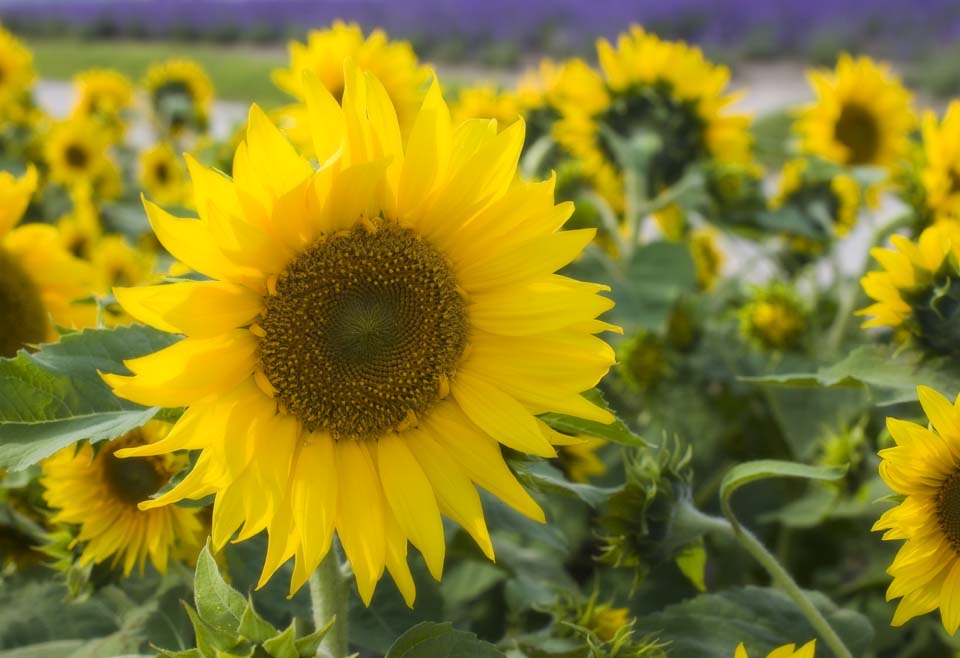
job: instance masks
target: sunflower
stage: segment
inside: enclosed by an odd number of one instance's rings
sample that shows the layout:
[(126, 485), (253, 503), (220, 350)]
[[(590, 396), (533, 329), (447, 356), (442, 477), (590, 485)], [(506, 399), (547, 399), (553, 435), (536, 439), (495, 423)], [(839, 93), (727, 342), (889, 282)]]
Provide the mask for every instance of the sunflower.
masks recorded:
[(940, 222), (922, 231), (916, 243), (903, 236), (895, 235), (890, 238), (894, 248), (873, 248), (870, 254), (881, 263), (883, 270), (868, 272), (861, 280), (864, 291), (875, 302), (857, 313), (873, 317), (863, 323), (864, 327), (885, 326), (904, 330), (915, 338), (920, 345), (934, 354), (956, 354), (958, 350), (958, 323), (960, 287), (960, 228), (954, 222)]
[(180, 159), (171, 145), (165, 142), (161, 142), (152, 147), (141, 152), (139, 158), (139, 182), (144, 191), (158, 203), (165, 205), (182, 205), (188, 202), (190, 194), (189, 185), (185, 169)]
[(122, 235), (109, 235), (100, 239), (94, 248), (91, 257), (98, 281), (97, 289), (107, 294), (116, 286), (140, 285), (149, 282), (152, 277), (155, 258), (151, 253), (133, 248)]
[(709, 228), (698, 228), (691, 233), (689, 241), (689, 248), (695, 267), (697, 281), (700, 288), (704, 290), (709, 290), (717, 280), (724, 263), (724, 255), (717, 243), (717, 232)]
[(769, 206), (775, 210), (791, 205), (800, 207), (803, 215), (819, 220), (818, 224), (811, 228), (824, 235), (831, 233), (837, 237), (844, 237), (855, 225), (866, 196), (861, 190), (859, 183), (844, 170), (831, 166), (823, 167), (811, 167), (808, 158), (795, 158), (786, 162), (782, 169), (778, 189), (770, 200)]
[(126, 128), (123, 113), (132, 107), (134, 99), (134, 88), (132, 83), (119, 72), (107, 69), (94, 69), (78, 73), (74, 78), (74, 84), (77, 94), (77, 98), (73, 107), (71, 117), (89, 119), (99, 122), (114, 142), (122, 139)]
[(666, 346), (661, 338), (651, 331), (641, 329), (622, 344), (618, 350), (620, 355), (617, 365), (617, 372), (626, 384), (636, 393), (644, 393), (653, 387), (670, 372), (670, 366), (667, 360)]
[(628, 140), (636, 133), (646, 131), (657, 135), (661, 141), (644, 182), (649, 194), (656, 194), (678, 181), (693, 162), (710, 158), (725, 162), (748, 164), (751, 160), (748, 116), (727, 114), (726, 109), (736, 98), (724, 92), (730, 77), (728, 68), (710, 63), (698, 49), (681, 42), (663, 41), (634, 25), (629, 32), (620, 36), (616, 48), (606, 40), (598, 41), (598, 51), (603, 77), (581, 83), (593, 102), (564, 104), (562, 120), (555, 126), (555, 138), (581, 162), (600, 193), (615, 211), (622, 211), (625, 205), (621, 169), (606, 133), (612, 133), (619, 139)]
[(573, 437), (573, 441), (560, 447), (560, 464), (565, 474), (572, 482), (581, 483), (588, 483), (592, 477), (606, 474), (606, 464), (596, 455), (597, 450), (607, 445), (607, 441), (599, 438), (582, 435)]
[(801, 110), (794, 127), (800, 138), (800, 148), (805, 153), (813, 154), (841, 165), (891, 167), (897, 166), (910, 147), (909, 136), (916, 122), (911, 96), (887, 66), (875, 62), (867, 57), (854, 58), (844, 53), (839, 59), (834, 71), (811, 71), (807, 77), (817, 96), (817, 100)]
[[(767, 654), (767, 658), (814, 658), (815, 652), (815, 640), (812, 640), (798, 649), (795, 644), (784, 645)], [(734, 658), (749, 658), (743, 643), (740, 643), (736, 649)]]
[(462, 525), (489, 557), (493, 552), (474, 484), (483, 487), (528, 517), (543, 521), (543, 512), (507, 469), (498, 445), (552, 458), (556, 436), (536, 415), (550, 410), (609, 423), (613, 417), (579, 395), (597, 383), (615, 360), (611, 348), (593, 334), (616, 328), (595, 318), (614, 304), (597, 294), (609, 288), (553, 274), (576, 257), (593, 237), (593, 230), (559, 231), (574, 207), (554, 204), (554, 180), (531, 184), (517, 179), (516, 167), (525, 132), (522, 120), (499, 134), (492, 120), (472, 120), (454, 127), (437, 83), (432, 84), (405, 148), (393, 105), (382, 83), (347, 60), (342, 104), (311, 76), (306, 91), (319, 170), (314, 170), (255, 104), (250, 110), (247, 137), (236, 152), (233, 180), (188, 159), (200, 220), (178, 220), (150, 202), (146, 210), (160, 241), (174, 257), (216, 280), (115, 290), (119, 302), (134, 317), (160, 329), (189, 336), (166, 350), (127, 362), (133, 376), (104, 375), (116, 394), (126, 399), (189, 408), (165, 441), (122, 453), (141, 457), (183, 448), (203, 450), (193, 470), (172, 492), (143, 504), (146, 509), (214, 492), (213, 543), (220, 547), (240, 529), (238, 541), (267, 529), (270, 541), (260, 585), (288, 558), (296, 557), (290, 590), (296, 591), (327, 554), (335, 531), (353, 568), (361, 596), (367, 603), (386, 567), (409, 603), (416, 593), (405, 558), (408, 541), (421, 551), (434, 577), (440, 578), (445, 552), (441, 512)]
[(36, 75), (33, 65), (33, 55), (13, 34), (0, 26), (0, 105), (19, 105), (24, 94), (29, 91), (35, 79)]
[(873, 527), (874, 531), (884, 530), (884, 540), (906, 540), (886, 572), (894, 578), (885, 594), (888, 600), (901, 598), (891, 623), (900, 626), (915, 616), (926, 614), (939, 607), (943, 624), (948, 633), (954, 635), (960, 623), (960, 531), (960, 409), (934, 390), (920, 385), (917, 396), (930, 423), (930, 428), (893, 418), (887, 418), (887, 427), (896, 445), (880, 451), (880, 476), (898, 496), (901, 502), (883, 513)]
[(110, 161), (107, 151), (110, 142), (102, 129), (90, 120), (84, 119), (72, 119), (56, 124), (50, 131), (44, 143), (44, 155), (46, 163), (49, 168), (51, 180), (69, 187), (78, 186), (95, 186), (97, 181), (107, 175)]
[(797, 346), (807, 327), (807, 311), (803, 303), (794, 290), (780, 281), (772, 284), (757, 288), (749, 301), (739, 310), (740, 334), (752, 344), (761, 349), (777, 351), (790, 349)]
[(274, 70), (272, 78), (277, 87), (297, 100), (296, 104), (281, 109), (276, 116), (294, 143), (301, 147), (309, 147), (311, 140), (309, 123), (304, 102), (307, 96), (302, 77), (305, 71), (312, 71), (320, 82), (339, 102), (345, 89), (343, 66), (345, 60), (350, 59), (363, 71), (368, 71), (381, 81), (396, 111), (403, 135), (407, 135), (419, 110), (430, 74), (430, 68), (420, 65), (410, 42), (390, 40), (382, 30), (375, 30), (365, 37), (359, 24), (335, 21), (329, 29), (310, 31), (306, 44), (294, 40), (289, 43), (290, 64), (288, 68)]
[(155, 118), (163, 130), (173, 136), (177, 136), (186, 130), (201, 132), (206, 130), (214, 96), (213, 85), (204, 70), (195, 61), (176, 57), (154, 65), (149, 68), (144, 79), (144, 86), (148, 93), (152, 110)]
[(7, 172), (0, 172), (0, 357), (13, 356), (19, 349), (28, 345), (56, 339), (54, 324), (68, 327), (89, 326), (95, 318), (95, 309), (90, 305), (72, 304), (73, 300), (89, 295), (92, 289), (92, 272), (87, 264), (75, 258), (62, 247), (57, 230), (52, 226), (34, 223), (14, 228), (25, 211), (37, 183), (37, 172), (31, 167), (23, 178), (17, 179)]
[(482, 84), (462, 90), (451, 108), (452, 115), (455, 122), (460, 122), (470, 119), (492, 118), (497, 120), (499, 129), (504, 129), (518, 120), (521, 115), (521, 109), (517, 97), (512, 93), (499, 90), (492, 84)]
[(920, 176), (926, 209), (933, 218), (950, 218), (956, 220), (960, 219), (960, 101), (954, 101), (950, 105), (941, 123), (932, 111), (925, 114), (922, 126), (923, 148), (923, 161)]
[(92, 201), (90, 188), (82, 187), (70, 189), (70, 195), (73, 206), (70, 212), (58, 219), (56, 223), (62, 246), (75, 257), (87, 260), (91, 258), (94, 247), (100, 239), (103, 231), (98, 210), (96, 204)]
[(105, 444), (98, 445), (96, 451), (88, 442), (79, 447), (69, 446), (42, 462), (41, 484), (45, 487), (44, 499), (53, 510), (52, 523), (75, 524), (81, 526), (73, 545), (83, 545), (79, 564), (97, 564), (110, 560), (112, 568), (122, 564), (123, 574), (128, 576), (137, 564), (142, 574), (148, 558), (157, 571), (164, 573), (170, 558), (184, 547), (200, 548), (202, 525), (198, 517), (199, 508), (189, 509), (173, 506), (147, 510), (138, 509), (138, 503), (149, 498), (185, 466), (185, 456), (167, 455), (121, 460), (115, 455), (121, 449), (147, 445), (162, 440), (168, 428), (164, 422), (152, 421), (143, 427)]

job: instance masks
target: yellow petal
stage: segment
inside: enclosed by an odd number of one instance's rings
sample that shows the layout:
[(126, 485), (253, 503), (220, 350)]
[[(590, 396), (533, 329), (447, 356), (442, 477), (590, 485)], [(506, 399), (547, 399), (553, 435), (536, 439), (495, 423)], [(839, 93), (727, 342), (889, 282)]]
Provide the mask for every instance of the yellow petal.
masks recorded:
[[(330, 548), (336, 519), (338, 487), (334, 441), (328, 434), (314, 434), (307, 438), (298, 455), (292, 476), (290, 496), (294, 521), (302, 538), (303, 552), (309, 572), (315, 570)], [(351, 494), (348, 489), (343, 495)]]
[(336, 458), (338, 478), (349, 485), (340, 489), (337, 501), (337, 531), (345, 553), (353, 569), (360, 595), (365, 605), (369, 605), (377, 583), (383, 573), (385, 566), (384, 512), (382, 506), (382, 494), (378, 475), (367, 448), (361, 441), (351, 440), (336, 441)]
[(234, 283), (215, 281), (184, 281), (170, 284), (129, 288), (115, 288), (114, 293), (118, 301), (132, 317), (155, 328), (172, 333), (180, 333), (199, 338), (210, 337), (249, 324), (263, 309), (262, 297), (245, 287)]

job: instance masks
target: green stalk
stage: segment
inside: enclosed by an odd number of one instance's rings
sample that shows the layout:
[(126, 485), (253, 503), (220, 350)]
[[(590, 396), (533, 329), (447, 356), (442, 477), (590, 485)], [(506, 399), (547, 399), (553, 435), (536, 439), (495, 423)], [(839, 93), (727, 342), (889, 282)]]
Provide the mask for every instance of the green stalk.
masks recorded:
[(333, 658), (346, 658), (348, 651), (348, 589), (346, 581), (341, 571), (336, 549), (332, 547), (309, 580), (314, 625), (314, 629), (320, 629), (328, 623), (332, 617), (336, 621), (323, 639), (320, 646)]
[(767, 571), (774, 583), (791, 598), (837, 658), (853, 658), (852, 654), (823, 615), (814, 605), (776, 558), (757, 538), (749, 529), (723, 518), (710, 516), (699, 511), (689, 502), (680, 504), (678, 511), (678, 518), (685, 526), (698, 527), (705, 532), (719, 534), (735, 541)]

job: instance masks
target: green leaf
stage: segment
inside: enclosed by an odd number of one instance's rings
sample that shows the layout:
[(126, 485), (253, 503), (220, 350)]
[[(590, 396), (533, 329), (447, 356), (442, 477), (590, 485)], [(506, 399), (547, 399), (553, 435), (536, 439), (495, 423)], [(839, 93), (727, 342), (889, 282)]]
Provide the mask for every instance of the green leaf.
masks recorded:
[(29, 645), (17, 648), (0, 651), (0, 658), (68, 658), (72, 652), (83, 646), (86, 642), (83, 640), (57, 640), (53, 641)]
[(0, 467), (20, 470), (79, 440), (97, 441), (114, 438), (142, 425), (158, 412), (117, 398), (99, 376), (98, 371), (109, 373), (125, 373), (122, 361), (148, 354), (173, 344), (180, 337), (139, 326), (113, 329), (87, 330), (65, 336), (57, 343), (42, 346), (38, 352), (32, 354), (22, 351), (12, 359), (0, 359)]
[(504, 658), (504, 654), (490, 644), (480, 640), (472, 633), (457, 630), (449, 623), (424, 622), (412, 628), (398, 638), (384, 658)]
[(508, 462), (515, 471), (521, 483), (533, 489), (543, 492), (575, 497), (595, 509), (603, 505), (616, 489), (600, 487), (592, 485), (572, 482), (566, 479), (560, 471), (550, 464), (542, 460), (515, 459)]
[(237, 633), (247, 609), (247, 600), (236, 590), (226, 583), (219, 571), (218, 565), (210, 552), (210, 544), (209, 539), (198, 557), (194, 580), (195, 602), (200, 618), (214, 629)]
[(827, 481), (833, 481), (841, 479), (847, 473), (847, 467), (830, 467), (814, 466), (793, 462), (777, 460), (757, 460), (736, 465), (726, 473), (721, 483), (720, 492), (721, 503), (724, 513), (735, 526), (737, 522), (730, 504), (730, 499), (734, 492), (746, 484), (763, 479), (783, 477)]
[(248, 600), (240, 619), (238, 629), (238, 633), (246, 639), (255, 643), (262, 643), (277, 635), (278, 631), (270, 622), (265, 619), (255, 610), (253, 602), (252, 596), (248, 596)]
[(335, 615), (322, 627), (310, 634), (295, 640), (295, 647), (300, 658), (313, 658), (317, 653), (320, 645), (323, 639), (328, 633), (336, 621)]
[(294, 623), (291, 623), (283, 632), (262, 643), (262, 648), (273, 658), (299, 658), (299, 653), (296, 646), (295, 639), (296, 631)]
[(241, 643), (241, 637), (226, 630), (213, 628), (203, 620), (194, 608), (183, 601), (183, 606), (187, 612), (193, 626), (198, 650), (206, 658), (216, 658), (219, 652), (228, 651)]
[(875, 345), (865, 345), (857, 348), (838, 363), (821, 368), (815, 373), (788, 373), (755, 377), (742, 377), (743, 381), (772, 385), (796, 387), (838, 387), (867, 386), (874, 392), (876, 405), (884, 406), (915, 401), (917, 384), (927, 385), (948, 396), (955, 395), (960, 375), (960, 364), (948, 358), (930, 358), (915, 350)]
[(616, 415), (604, 398), (599, 390), (594, 389), (583, 394), (585, 398), (614, 415), (616, 420), (609, 424), (604, 424), (561, 414), (551, 413), (544, 414), (539, 417), (558, 432), (573, 436), (582, 435), (598, 438), (623, 445), (638, 447), (648, 447), (649, 445), (645, 440), (631, 431)]
[(680, 555), (676, 557), (675, 562), (680, 570), (701, 593), (706, 590), (705, 578), (707, 555), (706, 549), (701, 538), (701, 540), (683, 550)]

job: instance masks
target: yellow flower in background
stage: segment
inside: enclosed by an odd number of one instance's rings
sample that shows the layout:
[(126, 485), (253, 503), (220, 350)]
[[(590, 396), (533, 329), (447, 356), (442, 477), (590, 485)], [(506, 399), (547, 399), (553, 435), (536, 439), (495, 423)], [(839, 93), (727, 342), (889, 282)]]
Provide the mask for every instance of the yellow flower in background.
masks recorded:
[(57, 230), (49, 225), (34, 223), (16, 227), (26, 209), (37, 183), (37, 172), (31, 167), (22, 178), (17, 179), (7, 172), (0, 172), (0, 356), (9, 357), (27, 345), (56, 339), (57, 335), (52, 323), (68, 327), (91, 326), (96, 316), (96, 307), (88, 304), (72, 304), (74, 300), (91, 295), (93, 284), (92, 272), (87, 264), (75, 258), (62, 246)]
[(453, 119), (457, 123), (470, 119), (496, 119), (500, 130), (504, 129), (515, 122), (520, 118), (520, 106), (515, 95), (505, 91), (501, 91), (491, 84), (484, 84), (463, 89), (451, 107)]
[(800, 138), (800, 147), (803, 152), (816, 155), (842, 165), (894, 167), (905, 157), (910, 146), (909, 136), (916, 124), (911, 95), (886, 65), (875, 62), (867, 57), (854, 58), (845, 54), (840, 56), (834, 71), (810, 71), (808, 78), (817, 97), (816, 101), (801, 110), (794, 127)]
[(108, 69), (92, 69), (80, 73), (74, 76), (74, 86), (77, 96), (71, 114), (73, 118), (91, 119), (99, 124), (114, 142), (121, 141), (126, 131), (124, 113), (132, 108), (134, 100), (134, 87), (128, 78), (116, 71)]
[(202, 524), (198, 517), (199, 510), (171, 506), (147, 510), (138, 509), (138, 503), (153, 495), (184, 467), (187, 460), (184, 455), (168, 455), (120, 460), (116, 455), (117, 450), (151, 444), (163, 439), (168, 429), (165, 423), (151, 421), (147, 425), (113, 441), (97, 446), (96, 453), (88, 442), (78, 447), (71, 445), (43, 461), (41, 483), (45, 489), (44, 499), (54, 511), (51, 523), (79, 525), (80, 529), (72, 545), (82, 545), (80, 565), (98, 564), (109, 560), (112, 568), (122, 567), (124, 575), (129, 575), (136, 565), (142, 573), (148, 560), (158, 572), (164, 573), (170, 559), (190, 548), (195, 555), (202, 544)]
[(152, 253), (132, 247), (122, 235), (109, 235), (100, 239), (92, 252), (91, 259), (98, 281), (98, 289), (103, 293), (109, 293), (115, 286), (129, 286), (145, 284), (151, 281), (156, 257)]
[(923, 231), (916, 242), (899, 235), (890, 236), (894, 248), (873, 248), (870, 253), (883, 266), (881, 270), (868, 272), (861, 280), (862, 287), (874, 303), (856, 313), (872, 317), (863, 323), (863, 327), (883, 326), (904, 330), (917, 339), (922, 346), (937, 354), (955, 354), (960, 346), (958, 342), (958, 308), (957, 299), (960, 294), (960, 227), (953, 222), (939, 222)]
[(960, 101), (954, 101), (949, 106), (942, 122), (938, 121), (935, 112), (929, 111), (925, 114), (922, 125), (923, 163), (920, 175), (926, 205), (933, 217), (960, 220)]
[[(798, 649), (795, 644), (784, 645), (774, 650), (768, 654), (766, 658), (814, 658), (815, 654), (815, 640), (812, 640)], [(742, 643), (737, 646), (734, 658), (749, 658), (746, 649)]]
[(52, 127), (44, 142), (44, 157), (50, 171), (50, 179), (69, 187), (81, 185), (86, 186), (94, 186), (97, 179), (109, 174), (110, 160), (107, 152), (109, 141), (103, 130), (90, 120), (73, 119), (59, 123)]
[(755, 290), (749, 302), (739, 310), (740, 333), (750, 342), (761, 349), (778, 351), (796, 347), (807, 328), (807, 312), (803, 303), (794, 291), (785, 284), (777, 282)]
[(73, 206), (70, 212), (58, 219), (56, 225), (59, 232), (61, 243), (67, 251), (77, 258), (90, 260), (94, 248), (101, 236), (103, 231), (98, 208), (91, 198), (92, 190), (88, 187), (75, 187), (70, 190), (70, 195)]
[(579, 160), (599, 192), (616, 212), (624, 209), (624, 193), (620, 167), (604, 134), (608, 129), (624, 140), (639, 130), (646, 130), (657, 135), (662, 143), (650, 169), (648, 187), (652, 195), (677, 182), (691, 163), (706, 158), (747, 165), (751, 160), (751, 139), (748, 131), (749, 117), (728, 113), (728, 108), (737, 98), (725, 92), (730, 76), (728, 69), (708, 61), (700, 50), (681, 42), (664, 41), (634, 25), (629, 32), (619, 37), (616, 48), (606, 40), (600, 40), (597, 47), (604, 78), (582, 83), (589, 97), (603, 99), (601, 103), (565, 104), (562, 119), (555, 127), (555, 138)]
[(16, 37), (4, 28), (0, 26), (0, 105), (18, 104), (21, 96), (32, 88), (36, 75), (33, 65), (33, 54)]
[(605, 604), (601, 604), (592, 607), (589, 611), (589, 616), (586, 620), (584, 626), (593, 632), (603, 642), (608, 642), (612, 640), (620, 629), (630, 623), (631, 616), (628, 608), (616, 608)]
[(161, 205), (183, 205), (189, 202), (190, 188), (185, 167), (177, 153), (169, 143), (161, 142), (141, 152), (138, 159), (139, 172), (138, 176), (141, 187), (152, 200)]
[(409, 604), (416, 594), (406, 559), (408, 541), (420, 550), (433, 577), (440, 578), (445, 554), (441, 512), (464, 527), (488, 557), (494, 555), (475, 485), (481, 486), (524, 515), (543, 522), (543, 513), (506, 466), (499, 445), (551, 458), (561, 438), (536, 416), (549, 410), (607, 423), (613, 416), (583, 398), (615, 361), (612, 349), (594, 334), (616, 328), (595, 318), (614, 304), (597, 294), (609, 288), (555, 275), (591, 241), (594, 230), (561, 231), (573, 204), (554, 205), (554, 180), (534, 183), (518, 180), (516, 168), (525, 133), (522, 121), (499, 133), (493, 121), (475, 120), (454, 126), (437, 83), (432, 85), (405, 146), (390, 97), (378, 79), (347, 61), (341, 102), (312, 77), (305, 90), (318, 170), (302, 157), (256, 105), (251, 108), (246, 138), (236, 152), (232, 180), (187, 158), (200, 219), (177, 219), (148, 201), (145, 208), (159, 240), (174, 257), (214, 280), (114, 290), (119, 302), (135, 319), (188, 338), (154, 354), (126, 362), (132, 376), (104, 375), (118, 396), (150, 405), (189, 407), (165, 440), (117, 454), (142, 457), (184, 449), (203, 450), (189, 475), (169, 493), (141, 505), (149, 509), (214, 492), (212, 539), (216, 547), (268, 531), (269, 543), (260, 586), (289, 558), (296, 558), (290, 591), (299, 589), (329, 550), (335, 532), (351, 564), (362, 599), (368, 603), (386, 568)]
[(185, 130), (204, 132), (207, 127), (209, 114), (212, 108), (214, 95), (212, 82), (201, 66), (192, 60), (183, 58), (174, 58), (155, 64), (148, 69), (144, 81), (154, 116), (164, 130), (174, 136), (178, 136)]
[(701, 289), (708, 290), (713, 287), (724, 265), (724, 256), (717, 243), (717, 232), (705, 227), (694, 230), (690, 236), (689, 247), (696, 271), (697, 282)]
[(309, 122), (306, 112), (306, 91), (303, 81), (303, 72), (312, 71), (321, 83), (339, 102), (345, 89), (344, 62), (349, 58), (361, 70), (369, 72), (379, 79), (386, 91), (395, 110), (404, 136), (408, 134), (422, 102), (430, 75), (430, 69), (420, 64), (411, 44), (405, 41), (390, 40), (382, 30), (375, 30), (365, 37), (359, 24), (335, 21), (329, 29), (310, 31), (306, 44), (295, 41), (289, 43), (290, 66), (285, 69), (278, 69), (273, 72), (273, 80), (277, 87), (296, 99), (298, 103), (279, 110), (277, 116), (289, 137), (299, 147), (308, 148), (311, 141)]
[(921, 385), (918, 389), (919, 400), (930, 423), (929, 427), (893, 418), (887, 418), (887, 427), (896, 445), (878, 452), (881, 459), (879, 470), (882, 479), (901, 498), (899, 503), (885, 512), (873, 527), (874, 531), (884, 530), (884, 540), (906, 540), (886, 572), (894, 578), (886, 593), (887, 600), (901, 598), (890, 624), (899, 627), (914, 617), (939, 609), (945, 629), (952, 636), (960, 626), (960, 519), (960, 409), (933, 389)]
[[(833, 175), (813, 174), (808, 158), (795, 158), (786, 162), (782, 168), (777, 191), (770, 199), (769, 204), (772, 209), (779, 209), (791, 203), (803, 204), (819, 202), (826, 211), (827, 217), (822, 223), (828, 223), (829, 227), (823, 227), (824, 233), (828, 231), (837, 237), (845, 237), (855, 225), (870, 190), (865, 194), (856, 180), (850, 174), (830, 172)], [(810, 214), (809, 208), (802, 208), (805, 214)], [(795, 236), (802, 240), (804, 236)]]
[(544, 57), (537, 67), (525, 70), (521, 75), (516, 86), (515, 96), (524, 114), (547, 107), (559, 112), (561, 108), (569, 104), (577, 105), (590, 114), (602, 111), (608, 102), (606, 91), (594, 70), (583, 59), (575, 58), (558, 63)]
[(595, 452), (606, 445), (608, 441), (594, 437), (580, 435), (573, 437), (574, 441), (560, 447), (561, 466), (564, 472), (571, 481), (579, 483), (587, 483), (594, 477), (606, 474), (606, 466)]

